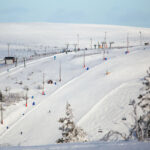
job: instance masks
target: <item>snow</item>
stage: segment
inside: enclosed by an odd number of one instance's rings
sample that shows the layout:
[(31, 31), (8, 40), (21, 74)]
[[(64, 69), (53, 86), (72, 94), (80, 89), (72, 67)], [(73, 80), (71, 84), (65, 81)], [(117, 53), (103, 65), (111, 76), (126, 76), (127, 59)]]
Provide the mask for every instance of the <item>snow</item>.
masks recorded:
[[(0, 145), (21, 146), (26, 146), (24, 147), (2, 147), (2, 149), (51, 149), (94, 149), (115, 149), (116, 147), (119, 149), (132, 149), (143, 148), (148, 149), (149, 143), (127, 142), (114, 143), (94, 142), (92, 141), (99, 141), (109, 130), (116, 130), (128, 134), (129, 129), (133, 122), (132, 115), (132, 106), (129, 105), (130, 100), (137, 98), (142, 87), (142, 78), (146, 75), (146, 71), (150, 64), (150, 46), (138, 46), (139, 40), (138, 42), (133, 40), (130, 44), (134, 44), (134, 47), (130, 47), (130, 53), (126, 55), (125, 52), (126, 48), (121, 48), (107, 49), (104, 55), (102, 50), (85, 50), (85, 60), (86, 66), (90, 69), (83, 68), (83, 59), (84, 51), (73, 52), (56, 54), (56, 60), (54, 60), (54, 56), (45, 56), (47, 57), (27, 61), (26, 68), (21, 62), (17, 67), (11, 66), (9, 71), (2, 69), (0, 73), (0, 88), (5, 95), (7, 86), (10, 90), (9, 93), (19, 93), (24, 96), (26, 93), (25, 87), (29, 88), (28, 94), (29, 98), (28, 103), (28, 107), (25, 107), (25, 100), (15, 102), (10, 105), (3, 104), (5, 109), (4, 114), (4, 124), (0, 126)], [(61, 47), (64, 40), (60, 41), (57, 34), (56, 29), (60, 30), (64, 28), (63, 34), (67, 31), (65, 39), (72, 41), (77, 32), (83, 30), (82, 46), (84, 46), (88, 43), (85, 37), (93, 33), (97, 39), (99, 34), (106, 31), (112, 31), (111, 36), (117, 41), (119, 46), (122, 37), (121, 36), (128, 30), (132, 31), (133, 38), (137, 36), (137, 32), (140, 28), (108, 26), (88, 25), (67, 25), (68, 31), (65, 24), (44, 24), (40, 27), (41, 24), (34, 24), (36, 29), (32, 28), (33, 24), (0, 24), (1, 28), (6, 30), (5, 26), (9, 27), (9, 32), (7, 32), (5, 36), (2, 30), (0, 36), (3, 40), (0, 44), (2, 48), (6, 40), (15, 36), (20, 31), (23, 35), (21, 41), (29, 44), (30, 39), (27, 38), (29, 33), (25, 33), (25, 30), (31, 31), (35, 34), (37, 29), (40, 29), (39, 34), (46, 34), (42, 42), (50, 36), (50, 33), (55, 37), (53, 42), (57, 43)], [(65, 106), (68, 101), (73, 109), (74, 119), (77, 125), (85, 130), (91, 143), (75, 144), (53, 145), (56, 141), (61, 136), (58, 120), (65, 115)], [(46, 95), (42, 95), (42, 90), (37, 87), (42, 86), (43, 78), (43, 72), (45, 76), (45, 91)], [(59, 83), (59, 71), (60, 61), (62, 68), (62, 81)], [(150, 33), (150, 29), (140, 29), (148, 36), (145, 36), (146, 40), (150, 39), (147, 33)], [(51, 28), (55, 31), (48, 33), (42, 32)], [(52, 80), (57, 84), (47, 84), (47, 80)], [(108, 58), (107, 62), (103, 60), (104, 56)], [(34, 37), (36, 34), (31, 38), (34, 40), (39, 38)], [(35, 106), (31, 105), (35, 101)], [(107, 76), (106, 72), (110, 72)], [(122, 120), (122, 118), (126, 118), (126, 120)], [(12, 29), (17, 28), (17, 31)], [(18, 84), (22, 81), (23, 84)], [(100, 28), (101, 30), (97, 33)], [(12, 36), (7, 35), (12, 34)]]
[(98, 142), (82, 143), (60, 144), (56, 144), (43, 146), (24, 146), (6, 147), (2, 147), (1, 150), (130, 150), (149, 150), (149, 148), (150, 144), (147, 142), (137, 142), (134, 141), (130, 142)]
[(111, 46), (116, 47), (114, 46), (119, 46), (123, 47), (127, 45), (126, 43), (127, 37), (127, 32), (129, 35), (129, 45), (135, 45), (140, 44), (140, 36), (139, 32), (143, 33), (142, 34), (142, 43), (146, 42), (150, 40), (149, 33), (150, 35), (150, 29), (148, 28), (129, 27), (121, 26), (104, 25), (82, 24), (73, 24), (45, 23), (0, 23), (0, 49), (1, 53), (0, 58), (4, 58), (2, 57), (7, 54), (8, 45), (7, 47), (8, 42), (10, 45), (10, 53), (11, 55), (15, 55), (19, 57), (23, 56), (25, 57), (33, 55), (35, 52), (39, 54), (43, 51), (52, 51), (50, 52), (58, 51), (63, 48), (66, 48), (66, 44), (70, 43), (69, 48), (74, 48), (74, 44), (78, 43), (77, 35), (79, 35), (79, 48), (83, 48), (87, 47), (88, 49), (91, 47), (91, 43), (90, 39), (92, 38), (93, 42), (93, 46), (95, 44), (101, 43), (104, 40), (105, 32), (107, 32), (107, 41), (108, 43), (112, 41), (116, 42)]

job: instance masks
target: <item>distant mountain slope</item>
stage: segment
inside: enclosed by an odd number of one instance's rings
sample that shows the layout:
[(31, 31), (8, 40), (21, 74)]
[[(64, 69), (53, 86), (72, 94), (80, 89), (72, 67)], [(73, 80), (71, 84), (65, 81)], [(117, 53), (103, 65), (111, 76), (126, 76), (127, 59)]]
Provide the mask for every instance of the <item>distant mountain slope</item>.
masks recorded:
[[(122, 26), (104, 25), (82, 24), (70, 24), (48, 23), (0, 23), (0, 49), (7, 49), (6, 44), (9, 43), (13, 46), (11, 46), (12, 49), (16, 47), (16, 46), (20, 46), (25, 45), (26, 48), (40, 46), (40, 45), (54, 47), (54, 46), (59, 47), (66, 47), (66, 43), (73, 44), (78, 44), (78, 39), (77, 35), (79, 35), (79, 43), (80, 47), (85, 47), (90, 48), (91, 44), (90, 40), (92, 37), (93, 43), (93, 45), (98, 43), (98, 41), (101, 43), (103, 40), (104, 42), (105, 34), (106, 31), (106, 38), (107, 42), (114, 41), (116, 46), (118, 45), (121, 46), (126, 46), (126, 44), (127, 32), (129, 35), (130, 45), (139, 45), (140, 43), (140, 36), (139, 32), (143, 33), (142, 34), (142, 38), (143, 42), (146, 41), (150, 40), (149, 36), (150, 34), (150, 29), (148, 28), (128, 27)], [(75, 46), (71, 45), (69, 46), (73, 47)]]

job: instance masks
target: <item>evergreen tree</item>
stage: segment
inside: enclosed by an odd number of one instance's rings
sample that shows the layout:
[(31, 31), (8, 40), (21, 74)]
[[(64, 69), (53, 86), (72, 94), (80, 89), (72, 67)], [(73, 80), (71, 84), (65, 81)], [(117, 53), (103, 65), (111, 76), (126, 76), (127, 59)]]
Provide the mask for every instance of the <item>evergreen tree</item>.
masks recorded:
[(131, 134), (129, 135), (133, 135), (140, 141), (150, 141), (150, 67), (147, 72), (147, 76), (145, 77), (143, 82), (144, 86), (144, 88), (143, 93), (139, 95), (138, 100), (138, 102), (137, 103), (133, 105), (134, 111), (134, 118), (135, 122), (132, 129), (131, 130)]
[(82, 128), (76, 127), (76, 126), (73, 120), (73, 115), (72, 111), (71, 106), (68, 102), (66, 105), (66, 114), (65, 112), (66, 116), (64, 118), (60, 118), (59, 121), (59, 123), (63, 124), (59, 127), (59, 130), (63, 131), (62, 132), (62, 138), (60, 138), (55, 142), (60, 143), (76, 142), (85, 142), (86, 140), (86, 135)]
[(133, 109), (134, 121), (133, 125), (131, 125), (130, 131), (128, 136), (125, 134), (121, 133), (117, 131), (110, 131), (105, 135), (104, 136), (101, 140), (103, 140), (107, 141), (113, 136), (120, 136), (125, 140), (133, 139), (138, 139), (140, 141), (150, 141), (150, 67), (147, 72), (147, 76), (144, 78), (143, 82), (144, 88), (142, 94), (139, 95), (137, 101), (133, 100), (134, 101), (130, 102), (130, 105), (133, 105)]

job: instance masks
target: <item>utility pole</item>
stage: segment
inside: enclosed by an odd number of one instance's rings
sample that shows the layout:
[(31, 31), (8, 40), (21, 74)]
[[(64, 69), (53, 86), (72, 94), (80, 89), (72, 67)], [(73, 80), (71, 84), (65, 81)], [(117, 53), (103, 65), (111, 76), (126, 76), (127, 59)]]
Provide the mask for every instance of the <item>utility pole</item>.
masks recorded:
[(98, 41), (98, 50), (100, 47), (100, 43)]
[(45, 79), (45, 74), (43, 72), (43, 88), (42, 95), (45, 95), (44, 89)]
[(17, 67), (17, 62), (18, 64), (17, 60), (18, 62), (18, 58), (16, 56), (15, 67)]
[(26, 108), (27, 106), (28, 94), (28, 92), (29, 88), (27, 86), (26, 91)]
[(127, 52), (129, 52), (128, 47), (129, 49), (129, 36), (127, 32)]
[(91, 50), (92, 48), (92, 41), (93, 43), (92, 39), (93, 38), (90, 39), (91, 43)]
[(102, 48), (105, 49), (106, 42), (102, 42)]
[(110, 48), (109, 46), (110, 50), (112, 48), (112, 44), (114, 44), (114, 42), (110, 42)]
[(26, 67), (26, 60), (24, 56), (24, 67)]
[(7, 46), (8, 44), (8, 58), (9, 56), (9, 50), (10, 44), (8, 42)]
[(79, 34), (77, 34), (77, 38), (78, 48), (78, 50), (80, 46), (79, 45)]
[(47, 47), (45, 45), (45, 57), (47, 53), (46, 49), (47, 51)]
[(107, 39), (107, 36), (106, 38), (107, 32), (105, 32), (105, 36), (104, 41), (105, 43)]
[(61, 63), (60, 61), (59, 68), (59, 80), (61, 83)]
[(66, 53), (67, 53), (69, 48), (69, 44), (70, 43), (66, 44)]
[(139, 32), (140, 36), (140, 46), (142, 46), (142, 32), (141, 31)]
[(2, 94), (0, 90), (0, 95), (1, 107), (1, 124), (3, 124), (3, 113), (2, 100)]
[(85, 69), (85, 49), (84, 49), (83, 62), (83, 66)]
[(74, 49), (76, 53), (77, 48), (77, 44), (74, 44)]
[(106, 35), (107, 37), (107, 32), (105, 32), (105, 36), (104, 40), (105, 44), (104, 46), (106, 49), (107, 45), (107, 39)]

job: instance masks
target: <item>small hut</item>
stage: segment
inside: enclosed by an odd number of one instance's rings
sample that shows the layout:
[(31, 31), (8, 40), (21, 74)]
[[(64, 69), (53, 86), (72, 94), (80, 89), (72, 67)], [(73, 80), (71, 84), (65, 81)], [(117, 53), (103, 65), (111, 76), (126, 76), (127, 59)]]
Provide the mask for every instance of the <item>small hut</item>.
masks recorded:
[(4, 60), (5, 60), (5, 64), (13, 64), (15, 61), (15, 57), (5, 57)]

